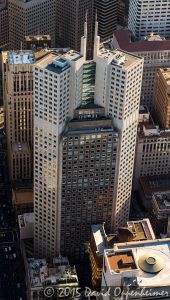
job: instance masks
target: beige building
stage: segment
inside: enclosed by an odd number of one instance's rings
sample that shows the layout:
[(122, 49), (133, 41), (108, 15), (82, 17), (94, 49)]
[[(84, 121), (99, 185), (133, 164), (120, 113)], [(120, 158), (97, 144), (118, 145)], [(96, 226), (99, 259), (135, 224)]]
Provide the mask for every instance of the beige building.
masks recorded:
[(135, 155), (136, 137), (143, 65), (143, 59), (120, 50), (112, 51), (103, 48), (99, 49), (100, 40), (97, 34), (98, 23), (96, 22), (94, 49), (94, 56), (93, 61), (86, 58), (87, 26), (85, 22), (85, 33), (81, 40), (81, 53), (71, 50), (65, 52), (53, 52), (37, 62), (34, 67), (34, 201), (35, 223), (34, 229), (35, 253), (38, 257), (53, 257), (61, 251), (62, 255), (77, 257), (85, 251), (84, 243), (88, 242), (90, 234), (90, 224), (106, 222), (108, 232), (126, 224), (129, 217), (134, 159)]
[(7, 0), (0, 0), (0, 50), (4, 50), (8, 48), (9, 42), (9, 30), (8, 11)]
[(41, 34), (42, 35), (51, 35), (51, 44), (53, 48), (55, 45), (55, 0), (32, 0), (28, 1), (22, 0), (9, 0), (9, 31), (10, 49), (18, 50), (21, 49), (21, 41), (23, 49), (26, 47), (25, 36)]
[(159, 126), (151, 123), (144, 123), (139, 126), (138, 129), (136, 149), (135, 165), (134, 172), (134, 188), (138, 190), (139, 181), (140, 176), (146, 176), (166, 174), (170, 173), (170, 130), (160, 130)]
[(11, 180), (26, 179), (32, 179), (32, 158), (33, 136), (33, 65), (35, 62), (34, 52), (30, 51), (11, 51), (9, 52), (4, 52), (3, 55), (2, 69), (3, 77), (4, 97), (5, 111), (8, 154), (10, 176)]
[(103, 259), (104, 249), (113, 249), (115, 243), (121, 242), (125, 242), (151, 240), (155, 240), (155, 235), (152, 229), (149, 219), (142, 219), (144, 220), (132, 221), (128, 221), (126, 226), (118, 229), (118, 234), (106, 234), (104, 226), (100, 224), (91, 226), (91, 236), (89, 248), (89, 257), (91, 266), (92, 274), (92, 282), (93, 288), (100, 288), (101, 284), (102, 275)]
[(103, 270), (102, 275), (102, 281), (103, 299), (110, 300), (114, 298), (121, 299), (135, 300), (144, 299), (169, 299), (170, 291), (170, 239), (158, 239), (154, 240), (150, 240), (115, 244), (113, 249), (104, 250)]
[(154, 93), (153, 106), (156, 119), (159, 123), (162, 128), (170, 128), (170, 68), (163, 68), (165, 69), (160, 69), (156, 75), (155, 82)]

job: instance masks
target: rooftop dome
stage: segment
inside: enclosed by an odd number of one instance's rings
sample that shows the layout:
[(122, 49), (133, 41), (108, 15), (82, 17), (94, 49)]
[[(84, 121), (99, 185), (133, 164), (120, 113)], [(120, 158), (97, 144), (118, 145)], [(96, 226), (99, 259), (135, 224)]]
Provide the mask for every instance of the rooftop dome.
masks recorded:
[(152, 253), (151, 254), (147, 253), (148, 254), (145, 254), (138, 259), (138, 264), (140, 268), (141, 269), (145, 272), (148, 273), (152, 273), (152, 274), (160, 272), (164, 267), (164, 262), (163, 258), (156, 254)]

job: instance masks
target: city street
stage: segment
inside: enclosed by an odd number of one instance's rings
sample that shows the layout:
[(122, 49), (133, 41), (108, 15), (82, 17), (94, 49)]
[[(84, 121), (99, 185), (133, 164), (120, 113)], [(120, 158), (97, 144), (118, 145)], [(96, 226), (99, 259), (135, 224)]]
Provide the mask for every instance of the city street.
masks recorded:
[(6, 151), (6, 145), (5, 138), (4, 134), (0, 134), (0, 271), (0, 300), (26, 300), (25, 292), (24, 273), (23, 264), (20, 251), (19, 244), (18, 231), (16, 227), (14, 212), (12, 205), (10, 183), (8, 177), (8, 173)]

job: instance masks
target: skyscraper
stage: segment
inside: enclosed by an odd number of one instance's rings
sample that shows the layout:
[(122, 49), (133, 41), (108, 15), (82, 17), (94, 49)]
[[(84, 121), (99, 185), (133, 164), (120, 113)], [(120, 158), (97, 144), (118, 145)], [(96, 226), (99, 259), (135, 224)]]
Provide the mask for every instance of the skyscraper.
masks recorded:
[(101, 41), (104, 41), (108, 39), (112, 38), (113, 32), (116, 28), (118, 13), (118, 0), (94, 0), (94, 13), (97, 11), (98, 20), (99, 26), (98, 30)]
[(133, 167), (140, 96), (143, 63), (143, 59), (137, 57), (120, 50), (112, 51), (104, 49), (99, 50), (100, 39), (97, 33), (98, 24), (96, 20), (94, 44), (94, 58), (92, 62), (86, 59), (87, 25), (85, 21), (84, 34), (81, 40), (81, 53), (71, 50), (65, 53), (53, 52), (37, 62), (34, 68), (34, 181), (34, 206), (35, 220), (34, 233), (35, 255), (41, 257), (45, 256), (49, 258), (60, 252), (67, 255), (76, 257), (83, 252), (83, 243), (87, 241), (90, 233), (90, 225), (95, 222), (106, 222), (106, 227), (109, 231), (126, 223), (129, 213)]
[(0, 49), (3, 50), (7, 49), (8, 48), (9, 40), (9, 30), (8, 15), (8, 11), (7, 0), (0, 0)]
[(75, 50), (80, 51), (81, 38), (83, 35), (85, 17), (87, 12), (88, 26), (88, 48), (91, 48), (92, 44), (92, 33), (93, 11), (93, 4), (94, 0), (66, 0), (68, 1), (61, 0), (57, 0), (56, 3), (56, 44), (66, 47), (70, 47)]
[(21, 41), (24, 49), (26, 45), (25, 40), (25, 36), (41, 34), (42, 35), (51, 35), (51, 43), (53, 48), (55, 45), (55, 0), (9, 0), (9, 32), (10, 48), (16, 50), (21, 49)]
[(170, 35), (170, 28), (169, 24), (170, 20), (170, 4), (169, 0), (152, 0), (154, 1), (146, 0), (130, 0), (129, 13), (128, 23), (128, 27), (132, 32), (136, 38), (140, 39), (153, 32), (153, 33), (161, 35), (169, 39)]
[(3, 52), (3, 80), (5, 108), (6, 131), (7, 137), (8, 157), (10, 174), (11, 180), (26, 179), (32, 179), (32, 161), (33, 139), (33, 65), (35, 62), (34, 52), (30, 51), (11, 51), (9, 52)]

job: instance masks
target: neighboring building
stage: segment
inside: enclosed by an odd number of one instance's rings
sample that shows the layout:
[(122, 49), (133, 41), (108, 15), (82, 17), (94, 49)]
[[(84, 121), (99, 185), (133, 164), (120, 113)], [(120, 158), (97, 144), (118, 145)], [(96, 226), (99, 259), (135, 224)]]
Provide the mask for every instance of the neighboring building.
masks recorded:
[[(168, 227), (170, 216), (170, 190), (167, 191), (165, 191), (154, 193), (153, 192), (152, 199), (152, 203), (150, 215), (150, 219), (153, 227), (157, 236), (164, 235), (170, 236), (170, 231)], [(170, 189), (170, 184), (169, 187)]]
[(36, 35), (32, 36), (32, 35), (30, 36), (25, 36), (26, 49), (28, 50), (39, 51), (45, 48), (51, 48), (51, 39), (50, 35)]
[(125, 296), (126, 299), (169, 299), (170, 289), (170, 239), (158, 239), (158, 240), (123, 243), (115, 244), (113, 249), (105, 250), (104, 255), (102, 279), (102, 289), (104, 294), (103, 299), (108, 300), (113, 299), (113, 295), (119, 296), (122, 300)]
[(129, 0), (118, 0), (118, 23), (121, 25), (125, 26), (126, 25), (127, 27), (128, 22), (128, 18), (129, 4)]
[(93, 25), (92, 27), (93, 21), (93, 0), (78, 0), (74, 1), (70, 0), (64, 1), (66, 0), (57, 0), (56, 3), (56, 44), (63, 47), (70, 47), (75, 50), (79, 51), (81, 43), (81, 38), (84, 32), (84, 22), (87, 17), (88, 28), (87, 30), (88, 32), (88, 44), (87, 46), (91, 51), (92, 47), (92, 31)]
[(162, 128), (170, 128), (170, 68), (166, 68), (164, 69), (160, 69), (157, 74), (155, 79), (154, 96), (153, 103), (153, 107), (155, 115), (156, 120)]
[(132, 221), (127, 222), (127, 227), (119, 228), (117, 235), (107, 234), (106, 233), (103, 225), (91, 225), (91, 236), (89, 250), (89, 257), (91, 265), (92, 273), (92, 283), (93, 287), (97, 289), (101, 287), (102, 272), (103, 262), (103, 255), (105, 249), (113, 249), (114, 243), (121, 242), (138, 241), (145, 240), (149, 240), (156, 239), (150, 223), (149, 219), (142, 219), (144, 220)]
[(20, 238), (21, 240), (24, 239), (33, 239), (34, 229), (34, 219), (33, 221), (34, 217), (34, 214), (32, 213), (25, 213), (23, 214), (18, 216), (18, 222), (20, 234)]
[(3, 60), (3, 71), (2, 69), (3, 77), (4, 99), (6, 124), (7, 146), (8, 153), (9, 171), (11, 180), (28, 179), (32, 179), (32, 161), (33, 139), (33, 65), (35, 62), (35, 57), (33, 51), (11, 51), (7, 53), (3, 52), (4, 59)]
[(98, 32), (102, 42), (112, 38), (113, 32), (116, 28), (117, 23), (118, 11), (118, 0), (94, 0), (94, 15), (97, 11), (97, 17), (99, 25)]
[(18, 219), (18, 215), (21, 215), (25, 213), (29, 213), (33, 212), (33, 191), (32, 182), (27, 180), (23, 180), (20, 182), (13, 182), (12, 189), (12, 195), (13, 207), (14, 205), (16, 219)]
[(152, 194), (164, 191), (168, 191), (170, 186), (170, 179), (169, 174), (165, 174), (167, 175), (160, 175), (150, 176), (140, 177), (139, 180), (139, 186), (138, 188), (140, 199), (142, 202), (144, 206), (148, 211), (149, 213), (151, 206)]
[(71, 50), (65, 53), (54, 52), (46, 56), (35, 64), (34, 71), (34, 187), (35, 237), (35, 255), (39, 257), (52, 257), (59, 254), (60, 249), (64, 255), (76, 257), (84, 252), (83, 244), (88, 241), (90, 234), (90, 224), (106, 222), (107, 230), (116, 229), (125, 224), (129, 216), (133, 168), (135, 152), (137, 126), (143, 63), (143, 59), (137, 57), (120, 50), (114, 52), (103, 49), (99, 50), (99, 38), (97, 34), (97, 21), (96, 23), (94, 49), (94, 60), (86, 61), (87, 22), (85, 22), (85, 33), (81, 41), (81, 53)]
[(27, 259), (26, 267), (26, 278), (28, 293), (28, 300), (32, 300), (33, 299), (37, 300), (41, 299), (44, 300), (48, 298), (55, 299), (59, 296), (62, 299), (70, 298), (72, 299), (76, 299), (76, 295), (80, 289), (77, 275), (75, 267), (70, 267), (68, 259), (60, 256), (53, 259), (53, 263), (49, 265), (45, 259), (38, 259), (36, 260), (32, 258)]
[(142, 105), (140, 105), (139, 110), (139, 120), (138, 120), (140, 125), (140, 123), (142, 123), (149, 122), (150, 120), (150, 114), (148, 108)]
[(8, 49), (9, 43), (9, 28), (8, 11), (8, 0), (0, 0), (0, 51), (4, 50), (3, 51)]
[(128, 27), (132, 32), (137, 39), (140, 39), (153, 32), (153, 33), (158, 34), (164, 36), (168, 39), (170, 36), (170, 25), (169, 27), (170, 19), (170, 4), (169, 0), (152, 0), (154, 1), (146, 0), (130, 0), (129, 3)]
[(55, 45), (55, 10), (55, 0), (8, 0), (9, 6), (9, 33), (10, 49), (18, 50), (22, 48), (26, 50), (25, 36), (32, 35), (51, 35), (51, 44), (53, 48)]
[(139, 182), (139, 178), (145, 176), (168, 174), (170, 173), (170, 130), (160, 130), (159, 125), (154, 125), (150, 123), (141, 124), (138, 128), (138, 131), (136, 149), (135, 165), (134, 174), (134, 189), (138, 189)]
[(144, 58), (144, 64), (142, 84), (141, 95), (141, 104), (146, 106), (150, 109), (152, 108), (154, 89), (154, 85), (156, 73), (158, 72), (159, 68), (164, 68), (169, 67), (170, 55), (170, 40), (166, 40), (160, 36), (151, 34), (143, 40), (135, 41), (130, 31), (126, 29), (122, 29), (120, 30), (115, 30), (113, 34), (113, 38), (111, 46), (112, 50), (119, 48), (123, 50)]

